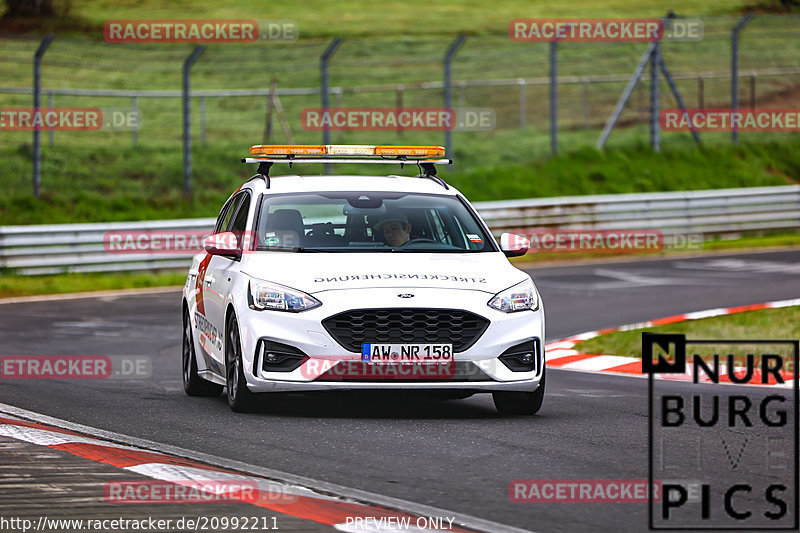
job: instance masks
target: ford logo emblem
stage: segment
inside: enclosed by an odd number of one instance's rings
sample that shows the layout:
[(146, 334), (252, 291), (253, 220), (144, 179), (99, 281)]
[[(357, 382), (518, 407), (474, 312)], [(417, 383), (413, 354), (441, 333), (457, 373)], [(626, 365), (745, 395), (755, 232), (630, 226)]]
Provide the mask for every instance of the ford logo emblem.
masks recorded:
[(397, 295), (399, 296), (397, 297), (404, 298), (410, 298), (415, 296), (412, 294), (406, 293), (402, 293)]

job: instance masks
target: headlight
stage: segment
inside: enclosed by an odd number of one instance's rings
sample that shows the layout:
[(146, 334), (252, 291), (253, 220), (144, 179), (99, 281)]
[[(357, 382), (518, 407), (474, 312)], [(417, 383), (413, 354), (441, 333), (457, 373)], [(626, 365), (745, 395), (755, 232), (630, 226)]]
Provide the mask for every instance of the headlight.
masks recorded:
[(303, 292), (286, 287), (278, 284), (256, 280), (251, 280), (249, 284), (249, 305), (252, 309), (261, 310), (270, 310), (294, 312), (300, 312), (315, 308), (323, 304), (320, 301), (309, 295)]
[(539, 296), (533, 283), (532, 280), (528, 279), (496, 294), (488, 303), (490, 307), (507, 313), (526, 310), (536, 311), (539, 307)]

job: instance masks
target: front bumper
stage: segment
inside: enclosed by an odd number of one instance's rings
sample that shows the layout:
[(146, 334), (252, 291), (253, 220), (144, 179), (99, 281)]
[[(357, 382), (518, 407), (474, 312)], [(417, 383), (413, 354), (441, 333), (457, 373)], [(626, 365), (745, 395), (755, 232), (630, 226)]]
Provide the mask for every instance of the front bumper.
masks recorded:
[[(239, 309), (239, 317), (247, 387), (253, 392), (274, 392), (338, 390), (401, 389), (432, 390), (456, 390), (476, 392), (507, 391), (531, 391), (537, 390), (545, 362), (544, 345), (544, 315), (542, 306), (537, 310), (507, 313), (494, 310), (486, 305), (492, 295), (482, 291), (443, 289), (425, 289), (372, 288), (368, 289), (329, 290), (314, 295), (324, 303), (321, 307), (300, 313), (290, 313)], [(324, 319), (348, 309), (397, 307), (464, 309), (489, 319), (489, 326), (475, 343), (466, 350), (454, 354), (454, 365), (427, 365), (425, 369), (414, 365), (390, 365), (394, 368), (362, 365), (360, 353), (350, 352), (337, 343), (321, 324)], [(266, 372), (262, 366), (262, 354), (255, 353), (260, 339), (296, 347), (309, 357), (292, 372)], [(538, 350), (533, 371), (511, 371), (498, 357), (511, 347), (538, 338)], [(414, 293), (413, 305), (397, 297), (398, 293)], [(354, 368), (358, 377), (352, 377)]]

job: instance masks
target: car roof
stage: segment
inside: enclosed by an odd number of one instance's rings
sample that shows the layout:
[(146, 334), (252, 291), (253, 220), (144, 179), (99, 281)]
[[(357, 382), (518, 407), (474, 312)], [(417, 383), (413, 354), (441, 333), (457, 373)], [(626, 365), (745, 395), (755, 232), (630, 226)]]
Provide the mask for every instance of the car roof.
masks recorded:
[(461, 193), (452, 186), (445, 187), (438, 181), (432, 178), (407, 176), (324, 175), (302, 176), (298, 175), (270, 176), (270, 186), (267, 190), (265, 180), (256, 176), (247, 183), (254, 192), (262, 192), (268, 194), (282, 194), (294, 192), (324, 192), (347, 191), (404, 192), (454, 196)]

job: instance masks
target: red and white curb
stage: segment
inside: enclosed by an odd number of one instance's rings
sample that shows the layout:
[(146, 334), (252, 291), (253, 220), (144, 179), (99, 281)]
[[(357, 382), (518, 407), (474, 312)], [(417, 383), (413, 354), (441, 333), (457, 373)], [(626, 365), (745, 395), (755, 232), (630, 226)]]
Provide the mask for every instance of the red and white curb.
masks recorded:
[[(556, 368), (589, 372), (607, 372), (646, 377), (642, 372), (642, 364), (640, 359), (614, 355), (602, 355), (584, 354), (574, 348), (582, 341), (617, 331), (624, 331), (705, 318), (732, 314), (756, 310), (787, 307), (800, 305), (800, 299), (785, 300), (725, 308), (717, 308), (671, 316), (644, 322), (626, 325), (618, 327), (586, 332), (546, 344), (547, 366)], [(655, 374), (660, 379), (667, 379), (683, 381), (691, 381), (693, 377), (690, 365), (687, 365), (687, 372), (683, 374)], [(768, 376), (772, 386), (785, 387), (792, 387), (793, 373), (784, 372), (785, 383), (779, 385), (772, 376)], [(724, 363), (720, 363), (720, 381), (729, 381)], [(754, 370), (753, 381), (760, 381), (760, 370)], [(735, 367), (735, 374), (747, 372), (744, 367)]]
[[(249, 475), (229, 469), (212, 466), (178, 456), (126, 445), (55, 426), (18, 418), (19, 415), (53, 420), (54, 419), (0, 403), (0, 435), (69, 453), (154, 479), (170, 483), (193, 482), (246, 482), (256, 485), (259, 496), (241, 502), (332, 527), (340, 531), (395, 532), (399, 530), (415, 532), (448, 531), (456, 532), (483, 531), (498, 531), (508, 533), (522, 533), (520, 529), (401, 500), (384, 497), (391, 507), (330, 493), (332, 485), (323, 483), (326, 494), (301, 485)], [(409, 509), (409, 512), (399, 511), (397, 507)], [(76, 425), (60, 420), (67, 426)], [(98, 429), (98, 433), (111, 434)], [(374, 500), (381, 500), (376, 494)]]

